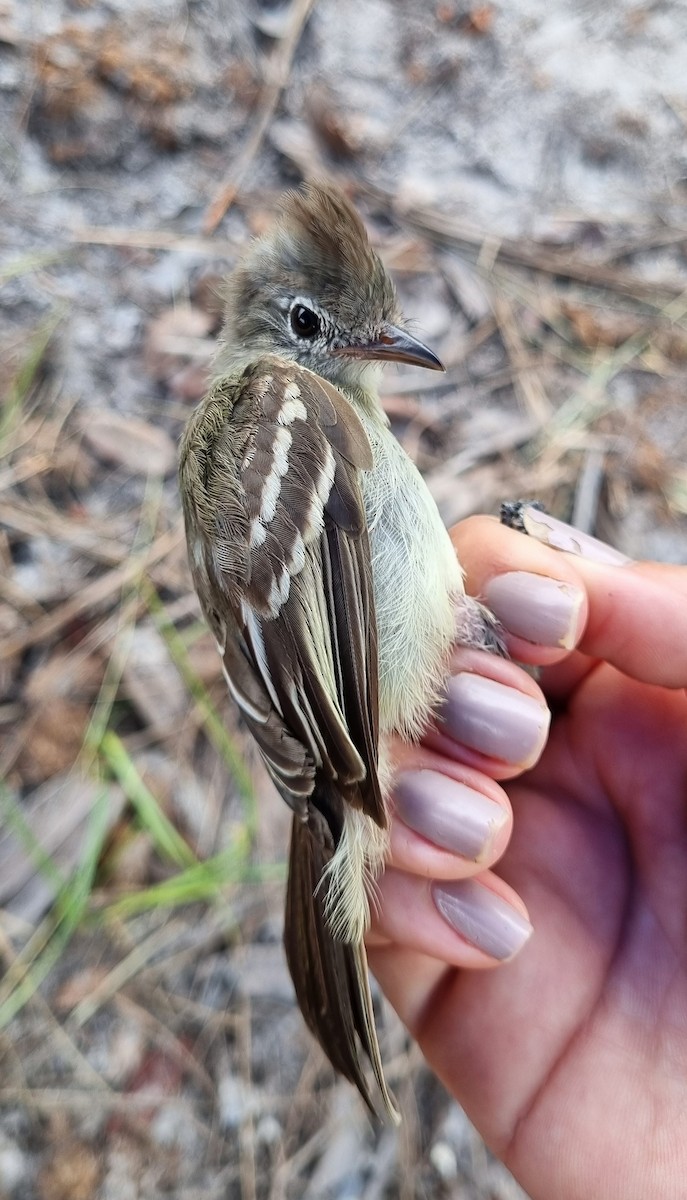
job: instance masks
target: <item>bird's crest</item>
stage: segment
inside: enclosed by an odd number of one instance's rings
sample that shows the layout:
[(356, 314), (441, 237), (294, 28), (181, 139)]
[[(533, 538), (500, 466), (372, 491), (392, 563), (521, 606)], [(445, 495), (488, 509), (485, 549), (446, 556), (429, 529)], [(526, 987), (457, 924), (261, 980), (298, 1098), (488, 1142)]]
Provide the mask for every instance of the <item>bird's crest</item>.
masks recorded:
[(389, 313), (395, 310), (396, 300), (393, 285), (378, 256), (371, 246), (365, 226), (352, 204), (341, 191), (321, 180), (305, 184), (302, 189), (286, 193), (278, 219), (275, 239), (283, 256), (293, 259), (291, 265), (323, 292), (334, 284), (339, 291), (344, 278), (352, 294), (361, 299), (373, 293)]
[(371, 247), (366, 229), (356, 210), (341, 192), (321, 182), (310, 182), (302, 190), (287, 192), (279, 222), (282, 230), (297, 238), (300, 247), (309, 251), (314, 257), (316, 267), (324, 262), (330, 263), (341, 271), (366, 283), (378, 272), (380, 264), (378, 257)]
[[(275, 352), (293, 356), (293, 338), (286, 325), (284, 302), (297, 298), (327, 313), (332, 331), (358, 341), (375, 340), (385, 322), (394, 323), (399, 317), (395, 288), (378, 255), (373, 251), (363, 222), (348, 199), (336, 187), (317, 180), (285, 194), (274, 225), (250, 244), (227, 282), (225, 297), (225, 322), (220, 350), (216, 362), (218, 374), (238, 365), (239, 351), (248, 350), (252, 359), (261, 353)], [(318, 356), (315, 344), (300, 361), (326, 378), (332, 363), (337, 366), (337, 380), (343, 371), (339, 360), (332, 359), (326, 349)], [(348, 366), (349, 371), (359, 371), (359, 366)]]

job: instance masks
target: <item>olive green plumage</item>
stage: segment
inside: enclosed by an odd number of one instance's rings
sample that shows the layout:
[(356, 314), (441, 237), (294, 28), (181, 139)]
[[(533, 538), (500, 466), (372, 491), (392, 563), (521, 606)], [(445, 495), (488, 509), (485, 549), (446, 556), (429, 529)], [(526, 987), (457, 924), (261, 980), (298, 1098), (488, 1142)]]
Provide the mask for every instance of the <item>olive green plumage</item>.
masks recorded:
[[(463, 594), (461, 570), (435, 505), (418, 472), (391, 433), (377, 391), (379, 365), (388, 359), (441, 369), (436, 356), (403, 329), (393, 283), (370, 244), (360, 218), (342, 193), (323, 183), (286, 195), (273, 228), (250, 245), (227, 284), (225, 317), (212, 388), (187, 426), (181, 449), (180, 480), (191, 568), (201, 605), (219, 646), (228, 686), (259, 746), (274, 783), (294, 812), (284, 938), (289, 965), (303, 1015), (337, 1070), (355, 1083), (373, 1112), (381, 1106), (394, 1121), (399, 1115), (384, 1080), (367, 975), (364, 936), (369, 920), (368, 890), (383, 867), (388, 845), (389, 737), (417, 738), (430, 717), (446, 676), (457, 623), (471, 642), (490, 642), (489, 618)], [(378, 1085), (377, 1100), (366, 1076), (366, 1060)]]

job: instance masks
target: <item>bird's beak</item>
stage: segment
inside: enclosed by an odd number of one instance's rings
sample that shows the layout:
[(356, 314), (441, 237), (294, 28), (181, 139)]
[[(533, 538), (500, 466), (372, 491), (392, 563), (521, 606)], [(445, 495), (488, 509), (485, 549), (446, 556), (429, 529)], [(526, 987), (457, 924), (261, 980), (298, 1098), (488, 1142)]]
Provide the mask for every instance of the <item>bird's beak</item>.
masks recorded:
[(395, 361), (419, 366), (434, 370), (445, 371), (444, 366), (432, 350), (402, 329), (392, 325), (386, 325), (377, 339), (368, 343), (360, 343), (338, 347), (335, 352), (341, 356), (371, 360)]

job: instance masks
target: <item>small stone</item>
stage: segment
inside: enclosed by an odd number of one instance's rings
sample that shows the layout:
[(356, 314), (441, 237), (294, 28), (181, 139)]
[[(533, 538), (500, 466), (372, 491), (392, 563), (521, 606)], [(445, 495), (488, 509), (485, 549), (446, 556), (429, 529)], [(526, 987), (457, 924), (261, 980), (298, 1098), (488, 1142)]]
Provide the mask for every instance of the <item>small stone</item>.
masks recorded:
[(0, 1142), (0, 1194), (9, 1194), (25, 1180), (28, 1172), (28, 1166), (26, 1157), (14, 1143), (7, 1141), (3, 1138)]
[(218, 1103), (220, 1123), (224, 1129), (235, 1129), (242, 1125), (244, 1121), (258, 1114), (263, 1106), (261, 1097), (257, 1090), (245, 1084), (243, 1080), (232, 1074), (227, 1074), (220, 1080), (218, 1088)]
[(430, 1160), (435, 1170), (441, 1179), (446, 1182), (454, 1181), (457, 1177), (458, 1173), (458, 1166), (456, 1156), (452, 1147), (445, 1141), (436, 1141), (430, 1151)]

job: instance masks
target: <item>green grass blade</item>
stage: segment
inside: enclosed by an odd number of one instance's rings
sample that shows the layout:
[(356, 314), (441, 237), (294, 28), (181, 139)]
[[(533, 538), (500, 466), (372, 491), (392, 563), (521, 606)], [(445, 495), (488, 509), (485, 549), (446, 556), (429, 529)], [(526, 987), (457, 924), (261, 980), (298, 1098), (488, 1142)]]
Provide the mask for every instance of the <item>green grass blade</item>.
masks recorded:
[(14, 799), (4, 783), (0, 782), (0, 809), (4, 820), (14, 833), (36, 870), (42, 874), (47, 881), (53, 885), (57, 895), (66, 885), (66, 879), (47, 852), (44, 850), (23, 814), (19, 805)]
[(75, 930), (81, 921), (88, 905), (93, 880), (108, 828), (108, 795), (104, 790), (97, 798), (92, 810), (82, 860), (71, 880), (59, 891), (52, 913), (39, 927), (8, 970), (0, 985), (0, 1029), (4, 1029), (30, 999), (58, 961)]
[(197, 865), (197, 859), (188, 845), (162, 811), (155, 797), (145, 784), (120, 739), (114, 732), (108, 731), (102, 737), (99, 749), (101, 757), (119, 783), (128, 799), (136, 811), (142, 824), (153, 840), (159, 851), (178, 867), (186, 868)]
[(241, 752), (227, 731), (205, 687), (191, 666), (184, 640), (166, 614), (164, 606), (150, 580), (145, 579), (142, 584), (142, 594), (157, 628), (166, 643), (172, 658), (192, 696), (201, 711), (208, 736), (231, 772), (244, 808), (244, 815), (253, 837), (257, 828), (258, 818), (256, 798), (251, 776), (246, 766)]
[(0, 414), (0, 451), (2, 448), (2, 441), (15, 427), (21, 419), (24, 403), (35, 381), (39, 368), (51, 339), (65, 312), (65, 306), (61, 305), (49, 315), (47, 319), (35, 330), (30, 340), (27, 356), (9, 385), (6, 401)]
[(57, 250), (25, 254), (0, 267), (0, 287), (10, 281), (61, 261), (73, 253), (71, 247), (64, 247)]

